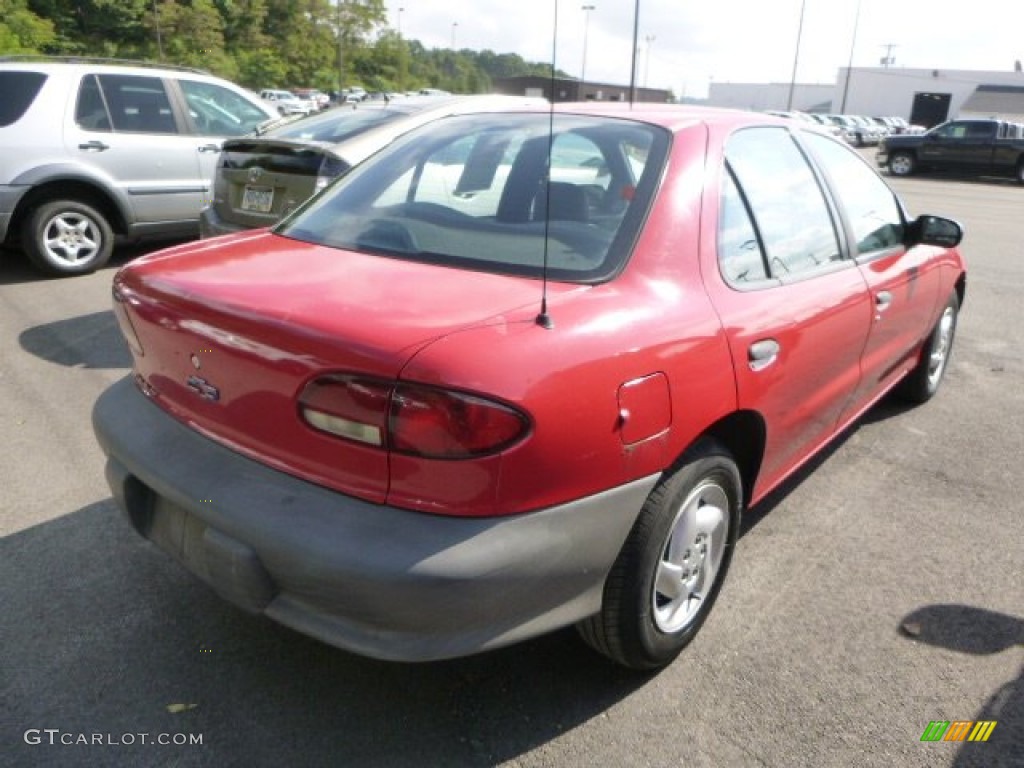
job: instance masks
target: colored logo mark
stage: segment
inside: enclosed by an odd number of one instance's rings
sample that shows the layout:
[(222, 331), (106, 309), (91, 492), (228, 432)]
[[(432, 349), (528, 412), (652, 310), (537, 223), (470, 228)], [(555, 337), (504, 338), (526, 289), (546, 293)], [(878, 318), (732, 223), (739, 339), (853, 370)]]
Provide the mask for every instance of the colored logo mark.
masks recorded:
[(983, 742), (988, 741), (998, 721), (930, 721), (919, 741), (934, 742), (940, 741), (953, 742)]

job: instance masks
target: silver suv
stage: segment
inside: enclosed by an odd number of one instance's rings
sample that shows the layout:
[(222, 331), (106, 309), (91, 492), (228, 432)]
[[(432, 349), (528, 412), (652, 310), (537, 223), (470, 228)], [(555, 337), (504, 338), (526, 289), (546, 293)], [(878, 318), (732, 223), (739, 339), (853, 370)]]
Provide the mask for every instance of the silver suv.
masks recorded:
[(200, 210), (208, 198), (223, 139), (246, 134), (278, 114), (254, 95), (231, 83), (196, 70), (96, 60), (37, 57), (0, 57), (0, 244), (19, 242), (35, 266), (50, 274), (71, 275), (94, 271), (111, 256), (114, 236), (185, 236), (197, 234)]

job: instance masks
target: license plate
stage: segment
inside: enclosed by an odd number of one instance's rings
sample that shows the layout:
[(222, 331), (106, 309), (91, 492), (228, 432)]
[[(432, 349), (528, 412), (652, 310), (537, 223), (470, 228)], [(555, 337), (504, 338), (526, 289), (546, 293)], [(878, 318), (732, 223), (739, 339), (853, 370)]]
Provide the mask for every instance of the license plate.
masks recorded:
[(270, 187), (263, 187), (245, 186), (241, 206), (242, 210), (264, 213), (269, 213), (272, 209), (274, 193), (274, 189)]

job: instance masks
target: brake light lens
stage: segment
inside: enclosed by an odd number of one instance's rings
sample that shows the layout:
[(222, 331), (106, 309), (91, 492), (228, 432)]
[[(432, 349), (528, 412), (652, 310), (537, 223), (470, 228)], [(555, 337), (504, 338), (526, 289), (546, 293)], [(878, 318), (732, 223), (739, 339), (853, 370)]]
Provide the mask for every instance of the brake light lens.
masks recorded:
[(453, 459), (484, 455), (498, 452), (519, 440), (527, 431), (528, 423), (524, 416), (510, 407), (476, 396), (463, 393), (408, 385), (397, 386), (392, 398), (390, 425), (391, 449), (401, 452), (428, 457)]
[(400, 453), (440, 459), (467, 459), (500, 452), (524, 438), (529, 430), (529, 420), (522, 413), (507, 405), (473, 394), (413, 384), (380, 381), (356, 376), (332, 375), (318, 378), (306, 386), (299, 397), (299, 414), (309, 426), (327, 434), (367, 445)]

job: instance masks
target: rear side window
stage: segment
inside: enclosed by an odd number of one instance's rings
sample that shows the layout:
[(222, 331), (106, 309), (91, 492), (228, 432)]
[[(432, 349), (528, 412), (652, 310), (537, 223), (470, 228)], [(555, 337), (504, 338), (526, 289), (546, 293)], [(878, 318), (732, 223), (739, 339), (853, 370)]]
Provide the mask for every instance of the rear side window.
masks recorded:
[(5, 127), (13, 124), (23, 116), (36, 97), (46, 79), (46, 75), (35, 72), (13, 71), (9, 72), (0, 72), (0, 127)]
[(730, 139), (726, 148), (727, 164), (748, 205), (772, 277), (783, 279), (815, 270), (842, 259), (836, 228), (822, 189), (807, 160), (786, 129), (773, 127), (740, 130)]

